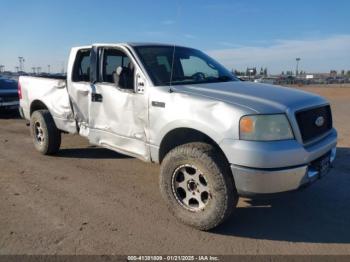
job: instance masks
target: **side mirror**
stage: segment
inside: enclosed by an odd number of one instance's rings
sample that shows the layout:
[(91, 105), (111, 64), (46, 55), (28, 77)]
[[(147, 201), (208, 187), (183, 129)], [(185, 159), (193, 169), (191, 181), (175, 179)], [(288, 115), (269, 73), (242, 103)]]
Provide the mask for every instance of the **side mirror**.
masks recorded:
[(144, 93), (145, 85), (145, 79), (138, 73), (136, 76), (136, 92), (141, 94)]

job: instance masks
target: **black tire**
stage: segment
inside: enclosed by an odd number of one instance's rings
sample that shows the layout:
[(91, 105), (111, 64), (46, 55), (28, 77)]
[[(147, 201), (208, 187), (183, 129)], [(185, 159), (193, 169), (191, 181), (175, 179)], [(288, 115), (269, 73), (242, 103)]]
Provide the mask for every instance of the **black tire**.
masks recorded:
[(32, 113), (30, 123), (30, 127), (34, 145), (37, 150), (41, 153), (45, 155), (51, 155), (57, 153), (59, 150), (61, 142), (61, 134), (60, 130), (56, 127), (55, 123), (49, 111), (47, 110), (39, 110)]
[[(238, 196), (234, 184), (233, 178), (227, 161), (220, 151), (211, 145), (204, 143), (197, 142), (195, 143), (190, 143), (179, 146), (170, 151), (165, 157), (161, 164), (160, 181), (160, 188), (162, 195), (166, 202), (170, 212), (182, 222), (186, 224), (201, 230), (209, 230), (217, 226), (223, 222), (229, 217), (236, 206), (238, 201)], [(199, 170), (198, 174), (203, 174), (207, 183), (209, 193), (209, 197), (204, 207), (200, 207), (193, 211), (192, 208), (197, 208), (185, 204), (181, 201), (177, 190), (182, 188), (175, 189), (174, 183), (174, 177), (179, 168), (194, 167)], [(188, 194), (190, 198), (195, 194), (192, 192)], [(186, 170), (186, 178), (191, 176)]]

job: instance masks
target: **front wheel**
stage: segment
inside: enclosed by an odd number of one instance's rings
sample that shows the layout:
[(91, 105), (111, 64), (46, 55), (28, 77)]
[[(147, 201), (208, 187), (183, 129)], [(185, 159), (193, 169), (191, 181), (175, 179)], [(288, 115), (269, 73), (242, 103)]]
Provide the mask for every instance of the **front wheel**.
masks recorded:
[(233, 179), (227, 162), (223, 155), (211, 145), (203, 143), (189, 143), (175, 148), (168, 153), (164, 159), (161, 166), (160, 183), (160, 188), (163, 196), (170, 210), (181, 222), (202, 230), (208, 230), (213, 228), (220, 224), (227, 219), (235, 208), (238, 201), (238, 196), (236, 192)]
[(61, 141), (61, 132), (57, 128), (53, 119), (49, 111), (47, 110), (40, 110), (33, 112), (30, 122), (32, 136), (34, 145), (37, 150), (41, 153), (45, 155), (49, 155), (57, 153), (60, 147)]

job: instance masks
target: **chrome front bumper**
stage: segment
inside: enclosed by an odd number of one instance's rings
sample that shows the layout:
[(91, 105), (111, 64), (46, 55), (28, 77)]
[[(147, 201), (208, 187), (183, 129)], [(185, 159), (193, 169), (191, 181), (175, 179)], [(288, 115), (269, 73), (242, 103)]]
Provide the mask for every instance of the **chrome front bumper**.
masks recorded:
[[(281, 168), (263, 169), (249, 168), (235, 165), (231, 165), (231, 169), (234, 177), (236, 187), (240, 195), (247, 196), (266, 194), (271, 194), (285, 192), (295, 190), (314, 181), (329, 171), (322, 172), (314, 168), (311, 163), (308, 165), (304, 165), (291, 168)], [(329, 160), (330, 164), (334, 161), (336, 154), (336, 146), (330, 150)]]

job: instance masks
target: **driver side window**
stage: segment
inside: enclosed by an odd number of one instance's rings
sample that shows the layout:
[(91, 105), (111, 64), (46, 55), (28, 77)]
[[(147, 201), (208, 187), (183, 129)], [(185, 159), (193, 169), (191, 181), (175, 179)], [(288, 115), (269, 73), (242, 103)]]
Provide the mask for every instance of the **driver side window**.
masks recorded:
[(119, 88), (133, 90), (134, 88), (134, 66), (132, 62), (128, 56), (123, 52), (119, 50), (115, 49), (104, 49), (102, 74), (103, 82), (112, 83), (116, 84)]

